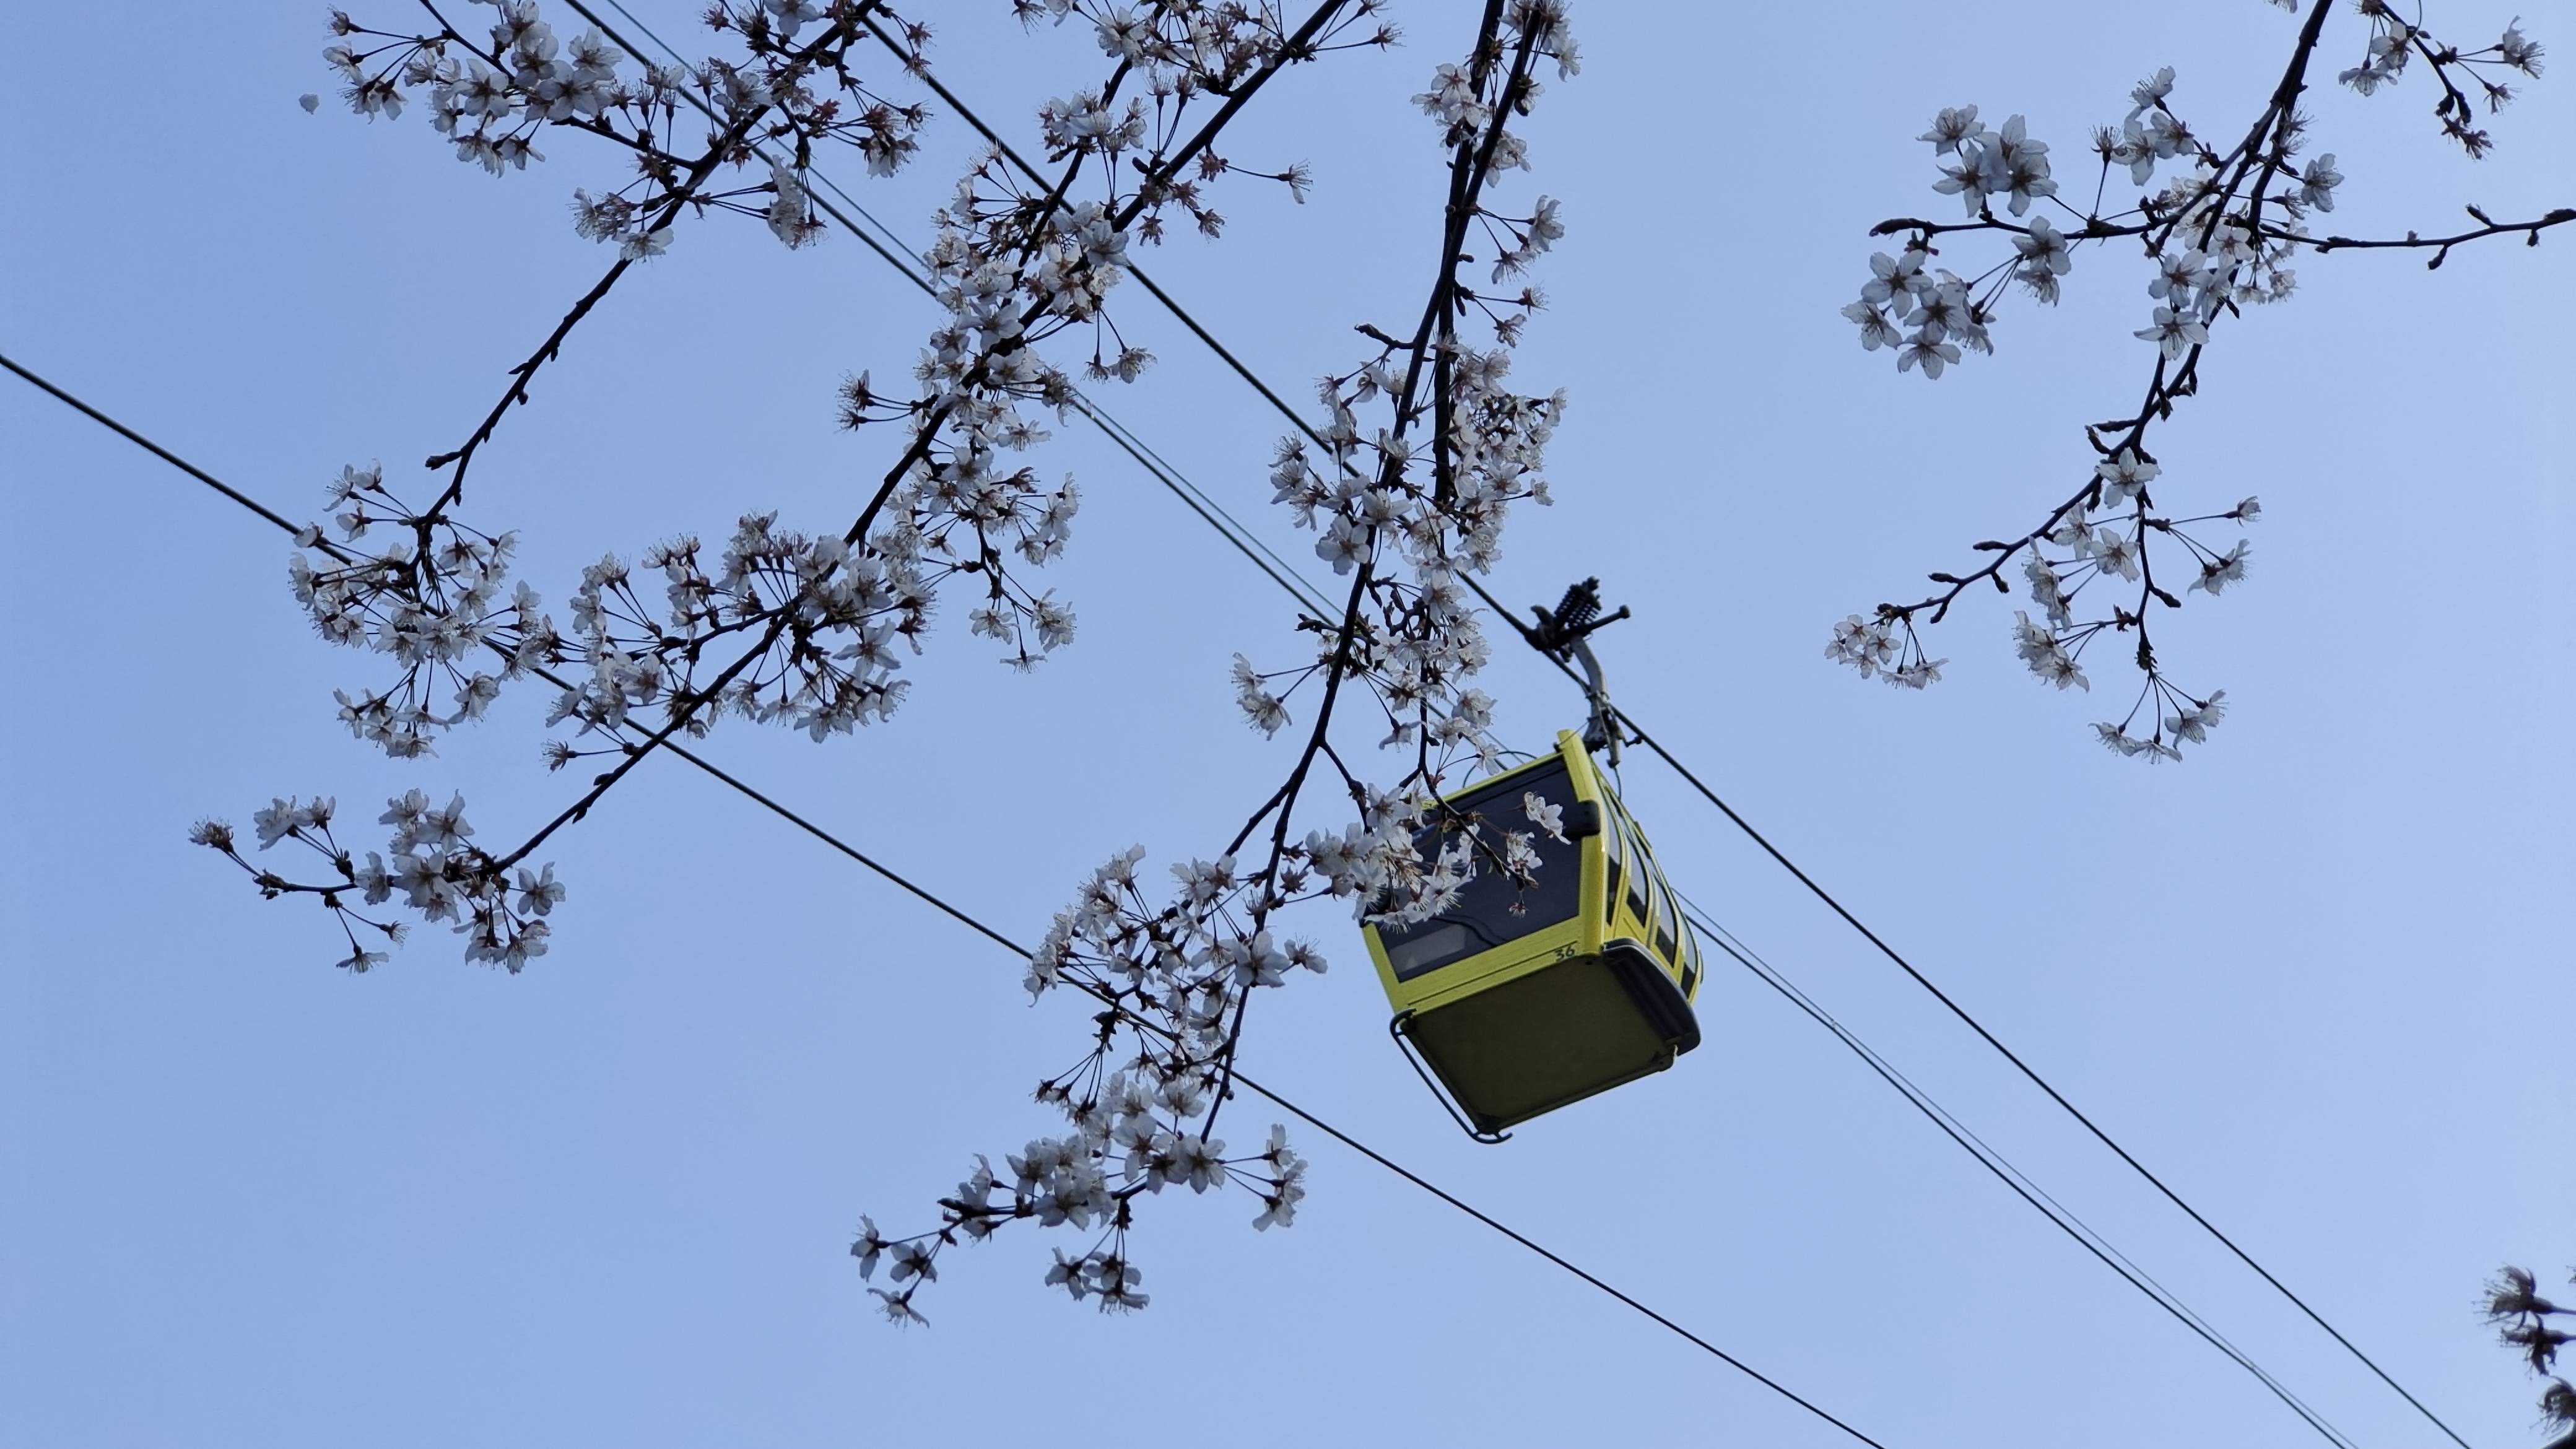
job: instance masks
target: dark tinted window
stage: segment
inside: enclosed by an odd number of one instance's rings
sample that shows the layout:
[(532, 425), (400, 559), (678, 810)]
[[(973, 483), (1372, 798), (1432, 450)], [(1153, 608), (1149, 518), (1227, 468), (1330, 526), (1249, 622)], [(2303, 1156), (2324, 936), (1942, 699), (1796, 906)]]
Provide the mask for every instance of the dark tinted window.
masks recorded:
[(1648, 893), (1648, 883), (1655, 870), (1651, 858), (1643, 847), (1642, 838), (1632, 821), (1628, 821), (1622, 811), (1621, 820), (1629, 838), (1629, 852), (1632, 863), (1628, 885), (1628, 895), (1632, 911), (1642, 926), (1652, 919)]
[(1678, 965), (1677, 950), (1677, 916), (1669, 886), (1658, 879), (1656, 896), (1659, 913), (1655, 930), (1657, 950), (1664, 960)]
[(1607, 860), (1604, 896), (1604, 922), (1615, 918), (1619, 898), (1622, 891), (1626, 861), (1625, 831), (1615, 810), (1608, 810), (1603, 815), (1603, 837)]
[[(1573, 917), (1579, 909), (1580, 845), (1576, 840), (1559, 841), (1537, 831), (1524, 812), (1523, 793), (1538, 793), (1549, 805), (1568, 806), (1576, 799), (1562, 762), (1537, 771), (1513, 776), (1438, 809), (1416, 838), (1417, 850), (1429, 862), (1472, 820), (1478, 827), (1475, 872), (1448, 909), (1411, 926), (1380, 925), (1379, 932), (1397, 979), (1410, 979)], [(1494, 857), (1507, 830), (1528, 835), (1540, 861), (1534, 884), (1524, 889), (1498, 868)]]

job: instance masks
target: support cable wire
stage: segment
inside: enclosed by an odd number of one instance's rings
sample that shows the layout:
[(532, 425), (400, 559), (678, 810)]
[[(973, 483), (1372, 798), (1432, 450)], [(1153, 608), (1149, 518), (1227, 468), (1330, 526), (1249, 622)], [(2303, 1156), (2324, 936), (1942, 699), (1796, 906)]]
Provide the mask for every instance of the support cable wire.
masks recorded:
[[(1796, 864), (1628, 714), (1614, 705), (1611, 712), (1635, 742), (1646, 746), (1792, 876), (2000, 1055), (2118, 1158), (2360, 1362), (2461, 1449), (2471, 1449), (2463, 1438), (2319, 1313), (2107, 1133), (1966, 1010)], [(1506, 620), (1512, 617), (1473, 576), (1460, 576)], [(1573, 671), (1559, 660), (1558, 667), (1574, 679)]]
[[(2093, 1136), (2396, 1393), (2461, 1449), (2471, 1449), (2467, 1442), (2324, 1317), (2103, 1130), (1835, 898), (1631, 718), (1614, 706), (1613, 713), (1631, 732), (1798, 881), (2004, 1057)], [(1299, 412), (1142, 271), (1131, 266), (1130, 271), (1151, 296), (1301, 433), (1331, 454), (1331, 446)], [(1021, 172), (1032, 179), (1044, 179), (985, 122), (926, 70), (918, 77)], [(1471, 573), (1459, 576), (1495, 612), (1537, 647), (1527, 627)], [(901, 53), (872, 15), (865, 21), (881, 42)], [(1572, 669), (1557, 659), (1558, 667), (1574, 679)], [(619, 0), (608, 0), (625, 15)], [(582, 0), (566, 0), (580, 10)]]
[(1727, 929), (1717, 923), (1678, 886), (1674, 892), (1687, 914), (1721, 950), (1831, 1033), (1956, 1144), (2038, 1212), (2173, 1317), (2247, 1371), (2338, 1449), (2358, 1449), (2354, 1440), (2327, 1421), (2173, 1293), (2007, 1159)]
[[(1813, 879), (1622, 710), (1612, 707), (1615, 718), (1805, 887), (1970, 1028), (2157, 1191), (2253, 1271), (2461, 1449), (2469, 1443), (2317, 1311), (2139, 1161)], [(1305, 606), (1329, 614), (1329, 605), (1317, 606), (1312, 586), (1220, 505), (1176, 472), (1147, 459), (1150, 451), (1083, 398), (1080, 408), (1129, 455)], [(1303, 435), (1331, 453), (1332, 449), (1312, 425), (1145, 272), (1131, 263), (1129, 271), (1154, 299)], [(925, 69), (914, 74), (1026, 176), (1043, 184), (1044, 178), (961, 100)], [(931, 286), (891, 249), (830, 203), (814, 195), (814, 203), (927, 293)], [(1545, 655), (1527, 627), (1472, 574), (1458, 575), (1492, 609)], [(900, 239), (822, 171), (809, 167), (807, 172), (900, 247)], [(640, 62), (643, 54), (579, 0), (564, 1)], [(679, 64), (680, 54), (617, 0), (606, 2)], [(872, 15), (865, 20), (878, 40), (899, 56), (903, 52)], [(681, 92), (704, 112), (708, 109), (693, 92)], [(1275, 569), (1255, 554), (1255, 548), (1279, 564)], [(1547, 654), (1573, 680), (1570, 666)]]
[[(1231, 1077), (1290, 1115), (1647, 1318), (1870, 1449), (1888, 1449), (1884, 1444), (1625, 1292), (1481, 1210), (1237, 1069)], [(911, 894), (1025, 961), (1031, 951), (972, 915), (863, 852), (787, 806), (677, 742), (669, 741), (662, 747), (861, 866)], [(0, 366), (291, 535), (301, 532), (299, 526), (2, 353)], [(1098, 987), (1075, 983), (1140, 1029), (1163, 1032), (1159, 1025), (1136, 1015)]]

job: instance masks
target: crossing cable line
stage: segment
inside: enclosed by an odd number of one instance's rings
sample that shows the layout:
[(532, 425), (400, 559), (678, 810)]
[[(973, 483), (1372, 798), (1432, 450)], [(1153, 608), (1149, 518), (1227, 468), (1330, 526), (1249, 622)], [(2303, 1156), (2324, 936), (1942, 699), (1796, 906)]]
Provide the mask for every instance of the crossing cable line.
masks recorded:
[[(1889, 1449), (1886, 1445), (1657, 1310), (1489, 1214), (1238, 1069), (1231, 1078), (1305, 1124), (1648, 1319), (1869, 1449)], [(858, 864), (981, 935), (1025, 963), (1031, 950), (673, 739), (662, 746), (696, 768)], [(1, 367), (291, 535), (300, 534), (301, 527), (134, 429), (2, 353)], [(1112, 995), (1088, 983), (1073, 983), (1141, 1029), (1169, 1035), (1159, 1024), (1135, 1015)], [(538, 669), (532, 672), (561, 687), (563, 682)]]
[[(2307, 1317), (2461, 1449), (2471, 1449), (2464, 1439), (2316, 1310), (2159, 1178), (1826, 890), (1625, 712), (1612, 705), (1616, 719), (1805, 887), (1970, 1028), (2126, 1164)], [(1082, 410), (1102, 431), (1302, 604), (1329, 616), (1330, 605), (1318, 606), (1311, 585), (1218, 502), (1146, 456), (1152, 451), (1082, 398)], [(1307, 420), (1144, 271), (1131, 263), (1129, 271), (1155, 300), (1303, 435), (1331, 453), (1331, 446)], [(967, 105), (925, 69), (913, 73), (1027, 178), (1044, 185), (1045, 178)], [(1458, 575), (1492, 609), (1572, 680), (1582, 683), (1570, 666), (1547, 651), (1524, 624), (1473, 575)], [(814, 203), (925, 291), (931, 287), (889, 248), (820, 196)], [(818, 168), (807, 171), (900, 248), (901, 239)], [(580, 0), (564, 1), (641, 62), (643, 54)], [(679, 53), (618, 0), (605, 1), (678, 63)], [(900, 48), (872, 15), (866, 22), (881, 44), (900, 56)], [(682, 91), (702, 112), (709, 110), (694, 92)]]
[[(2468, 1442), (2316, 1310), (2147, 1167), (1792, 860), (1629, 715), (1613, 705), (1613, 713), (1626, 728), (1796, 880), (1973, 1031), (2145, 1181), (2271, 1287), (2461, 1449), (2471, 1449)], [(1131, 272), (1154, 299), (1304, 436), (1331, 453), (1331, 445), (1265, 381), (1144, 272), (1131, 266)], [(926, 70), (916, 75), (1027, 177), (1043, 181), (1038, 172), (967, 106)], [(1529, 629), (1472, 574), (1458, 576), (1494, 611), (1578, 685), (1582, 682), (1569, 665), (1546, 651)], [(896, 45), (870, 17), (870, 27), (891, 50)], [(607, 2), (633, 19), (618, 0)], [(580, 0), (566, 1), (588, 15)]]
[(1718, 948), (1833, 1035), (1956, 1144), (2044, 1217), (2206, 1342), (2239, 1365), (2338, 1449), (2358, 1449), (2354, 1441), (2324, 1418), (2134, 1261), (2009, 1161), (1881, 1055), (1676, 887), (1683, 909)]
[[(1152, 474), (1160, 466), (1165, 485), (1198, 516), (1235, 544), (1236, 548), (1317, 618), (1328, 620), (1340, 612), (1337, 606), (1321, 596), (1295, 569), (1168, 463), (1157, 451), (1085, 395), (1076, 392), (1074, 406)], [(1230, 534), (1225, 524), (1232, 523), (1235, 531)]]

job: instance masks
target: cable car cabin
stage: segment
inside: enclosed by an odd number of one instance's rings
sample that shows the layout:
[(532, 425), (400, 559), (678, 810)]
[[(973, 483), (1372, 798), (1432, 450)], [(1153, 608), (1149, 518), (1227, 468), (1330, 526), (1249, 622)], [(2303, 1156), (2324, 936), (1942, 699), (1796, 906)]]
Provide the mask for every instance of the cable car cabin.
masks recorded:
[[(1427, 862), (1473, 823), (1478, 829), (1477, 868), (1448, 909), (1409, 926), (1364, 923), (1365, 938), (1395, 1012), (1390, 1031), (1419, 1052), (1480, 1140), (1499, 1141), (1501, 1129), (1667, 1067), (1701, 1040), (1692, 1005), (1703, 972), (1699, 947), (1639, 830), (1604, 783), (1577, 734), (1563, 732), (1555, 753), (1469, 786), (1429, 811), (1416, 843)], [(1527, 835), (1540, 860), (1533, 883), (1523, 887), (1494, 863), (1506, 830)], [(1562, 810), (1563, 842), (1549, 836), (1528, 819), (1523, 799), (1530, 792)]]

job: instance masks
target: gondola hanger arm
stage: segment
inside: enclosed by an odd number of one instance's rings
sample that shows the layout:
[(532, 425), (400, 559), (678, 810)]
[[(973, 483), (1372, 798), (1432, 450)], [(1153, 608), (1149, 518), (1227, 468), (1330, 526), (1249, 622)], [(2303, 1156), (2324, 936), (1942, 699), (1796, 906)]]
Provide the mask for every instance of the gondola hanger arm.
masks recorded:
[(1632, 616), (1626, 605), (1607, 615), (1602, 614), (1598, 577), (1591, 577), (1569, 587), (1553, 611), (1538, 605), (1531, 606), (1537, 624), (1528, 632), (1532, 643), (1556, 658), (1580, 664), (1585, 674), (1585, 692), (1592, 711), (1583, 737), (1586, 748), (1596, 753), (1606, 751), (1614, 769), (1618, 764), (1622, 734), (1608, 696), (1604, 671), (1588, 645), (1588, 635), (1611, 623)]

